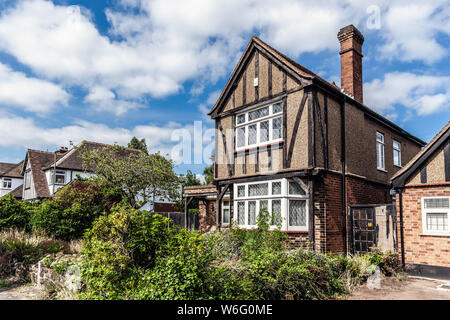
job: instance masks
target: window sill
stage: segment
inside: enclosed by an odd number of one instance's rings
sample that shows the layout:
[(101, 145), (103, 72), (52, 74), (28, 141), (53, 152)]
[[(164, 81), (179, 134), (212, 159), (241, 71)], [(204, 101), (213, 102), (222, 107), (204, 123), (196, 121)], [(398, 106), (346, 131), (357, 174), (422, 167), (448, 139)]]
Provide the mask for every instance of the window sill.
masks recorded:
[(256, 145), (258, 146), (253, 146), (246, 148), (238, 149), (234, 150), (234, 154), (238, 154), (251, 151), (258, 149), (266, 148), (274, 146), (280, 146), (284, 143), (284, 139), (279, 141), (266, 144)]
[(421, 236), (430, 237), (430, 236), (433, 237), (431, 236), (440, 237), (450, 237), (450, 233), (433, 233), (425, 232), (419, 235)]
[(394, 166), (398, 168), (402, 168), (404, 166), (394, 164)]
[(388, 173), (388, 171), (384, 169), (378, 168), (377, 169), (377, 170), (385, 173)]

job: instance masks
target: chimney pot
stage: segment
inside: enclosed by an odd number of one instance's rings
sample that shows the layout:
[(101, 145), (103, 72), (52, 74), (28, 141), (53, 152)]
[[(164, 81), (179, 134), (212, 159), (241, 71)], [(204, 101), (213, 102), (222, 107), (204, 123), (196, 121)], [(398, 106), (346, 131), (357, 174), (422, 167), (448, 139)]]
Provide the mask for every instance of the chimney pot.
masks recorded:
[(341, 28), (337, 36), (340, 43), (341, 69), (341, 87), (344, 91), (346, 93), (354, 97), (358, 102), (363, 103), (362, 76), (362, 45), (364, 41), (364, 38), (360, 31), (353, 25), (348, 25), (348, 26)]

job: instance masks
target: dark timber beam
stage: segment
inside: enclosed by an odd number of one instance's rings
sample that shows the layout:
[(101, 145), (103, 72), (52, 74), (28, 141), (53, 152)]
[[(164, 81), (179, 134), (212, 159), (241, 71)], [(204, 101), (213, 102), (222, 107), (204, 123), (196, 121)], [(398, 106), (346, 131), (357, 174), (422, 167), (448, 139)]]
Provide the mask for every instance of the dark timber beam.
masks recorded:
[(228, 189), (230, 185), (231, 184), (226, 184), (222, 190), (222, 186), (219, 183), (218, 188), (218, 196), (216, 202), (216, 213), (217, 225), (220, 230), (222, 219), (222, 211), (221, 213), (222, 200), (224, 195)]
[(313, 91), (313, 95), (316, 106), (315, 107), (317, 113), (319, 125), (321, 136), (322, 141), (321, 141), (323, 156), (323, 160), (324, 168), (328, 170), (328, 161), (327, 146), (327, 142), (325, 139), (325, 135), (321, 117), (321, 109), (317, 94), (317, 91)]
[(189, 224), (188, 223), (188, 208), (190, 203), (192, 202), (193, 198), (194, 197), (186, 197), (185, 200), (185, 229), (187, 229)]
[(226, 158), (228, 170), (229, 176), (233, 176), (233, 170), (229, 156), (228, 150), (227, 148), (226, 137), (221, 124), (219, 122), (218, 128), (219, 126), (219, 131), (221, 132), (222, 140), (223, 140), (224, 150)]

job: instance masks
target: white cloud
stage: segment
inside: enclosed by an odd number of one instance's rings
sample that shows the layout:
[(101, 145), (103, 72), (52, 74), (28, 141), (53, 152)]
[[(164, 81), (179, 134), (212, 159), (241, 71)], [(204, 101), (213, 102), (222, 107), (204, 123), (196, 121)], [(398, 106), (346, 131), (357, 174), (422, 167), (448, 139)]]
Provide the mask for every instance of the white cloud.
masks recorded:
[(66, 86), (82, 86), (90, 91), (84, 101), (99, 110), (109, 110), (119, 116), (130, 109), (141, 107), (141, 103), (149, 96), (157, 98), (181, 92), (186, 81), (195, 80), (190, 92), (195, 96), (201, 94), (207, 85), (213, 83), (230, 72), (240, 56), (243, 46), (254, 33), (278, 49), (294, 57), (306, 52), (318, 52), (326, 50), (338, 51), (337, 30), (351, 22), (366, 32), (365, 23), (368, 18), (366, 10), (369, 5), (378, 5), (381, 9), (381, 29), (377, 32), (383, 40), (380, 48), (381, 58), (408, 61), (418, 60), (430, 63), (438, 61), (447, 55), (448, 48), (437, 40), (440, 33), (450, 35), (449, 5), (443, 0), (424, 3), (418, 0), (399, 0), (395, 1), (377, 0), (302, 1), (278, 0), (275, 6), (273, 0), (217, 0), (213, 1), (191, 0), (118, 0), (114, 2), (115, 6), (104, 10), (111, 27), (107, 35), (100, 34), (89, 11), (76, 6), (55, 5), (52, 1), (40, 0), (19, 0), (14, 6), (0, 13), (0, 50), (12, 55), (21, 63), (31, 68), (36, 75), (42, 78)]
[(0, 104), (8, 106), (19, 107), (29, 111), (40, 113), (45, 113), (61, 105), (67, 105), (70, 96), (65, 90), (51, 82), (35, 78), (27, 77), (25, 73), (13, 71), (10, 67), (0, 63)]
[(448, 48), (437, 41), (440, 32), (450, 36), (450, 7), (448, 1), (433, 1), (429, 2), (421, 1), (416, 3), (400, 1), (399, 3), (391, 3), (382, 17), (383, 23), (381, 34), (386, 43), (379, 48), (383, 58), (390, 60), (397, 59), (403, 61), (412, 61), (416, 60), (431, 64), (440, 60), (448, 54)]
[(440, 76), (418, 75), (407, 72), (395, 72), (385, 74), (384, 79), (375, 79), (370, 82), (364, 84), (365, 103), (369, 106), (380, 112), (394, 115), (396, 114), (391, 112), (395, 109), (395, 105), (399, 104), (416, 111), (418, 115), (427, 115), (450, 109), (450, 76)]

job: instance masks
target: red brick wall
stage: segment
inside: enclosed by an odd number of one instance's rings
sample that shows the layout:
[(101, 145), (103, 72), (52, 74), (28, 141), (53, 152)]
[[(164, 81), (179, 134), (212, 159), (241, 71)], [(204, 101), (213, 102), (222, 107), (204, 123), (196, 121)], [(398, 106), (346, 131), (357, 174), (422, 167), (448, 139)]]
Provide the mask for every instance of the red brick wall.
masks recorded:
[(199, 203), (199, 230), (202, 232), (206, 232), (210, 231), (215, 230), (216, 226), (216, 201), (214, 200), (200, 200)]
[[(403, 194), (403, 220), (405, 256), (405, 264), (421, 264), (448, 267), (450, 267), (450, 236), (438, 236), (422, 235), (422, 216), (421, 197), (426, 196), (450, 196), (450, 185), (445, 186), (437, 186), (405, 187)], [(400, 217), (399, 196), (397, 196), (397, 218), (400, 222)], [(401, 250), (400, 229), (400, 224), (398, 224), (399, 251)]]
[(291, 249), (292, 248), (300, 248), (298, 247), (305, 248), (305, 249), (309, 247), (309, 237), (308, 232), (286, 232), (286, 233), (288, 237), (288, 243)]
[[(337, 173), (329, 172), (323, 179), (323, 181), (315, 181), (315, 188), (314, 197), (315, 207), (315, 249), (325, 252), (331, 252), (340, 253), (344, 252), (344, 240), (343, 236), (344, 220), (342, 213), (342, 175)], [(348, 241), (348, 214), (348, 206), (354, 204), (383, 204), (392, 202), (388, 187), (383, 185), (370, 182), (366, 180), (350, 176), (346, 176), (346, 193), (347, 202), (346, 206), (347, 224), (347, 243)]]

